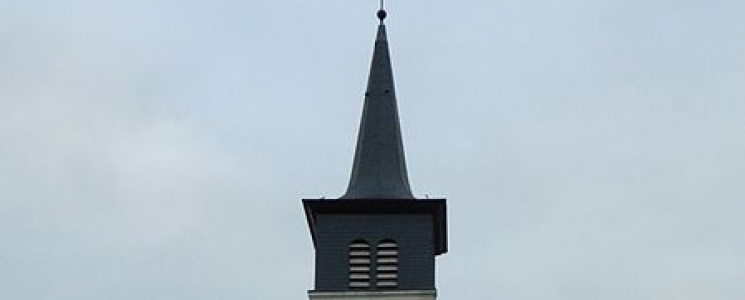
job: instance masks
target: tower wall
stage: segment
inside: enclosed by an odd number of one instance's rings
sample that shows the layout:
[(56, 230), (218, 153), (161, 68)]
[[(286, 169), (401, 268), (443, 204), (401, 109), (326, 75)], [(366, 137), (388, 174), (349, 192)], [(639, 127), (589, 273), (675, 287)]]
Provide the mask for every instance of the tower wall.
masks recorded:
[[(433, 236), (433, 223), (431, 215), (419, 214), (381, 214), (377, 215), (361, 214), (319, 214), (316, 220), (316, 256), (315, 291), (350, 291), (349, 284), (349, 244), (355, 240), (362, 239), (374, 245), (385, 239), (393, 239), (398, 245), (398, 286), (394, 289), (383, 289), (379, 291), (435, 290), (435, 258)], [(408, 297), (391, 299), (421, 299)], [(371, 299), (362, 297), (353, 299)]]

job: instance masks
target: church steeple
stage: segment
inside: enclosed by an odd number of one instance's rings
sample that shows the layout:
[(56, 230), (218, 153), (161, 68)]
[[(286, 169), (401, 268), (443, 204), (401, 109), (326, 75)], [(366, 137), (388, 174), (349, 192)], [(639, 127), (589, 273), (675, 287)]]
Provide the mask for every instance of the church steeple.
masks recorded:
[(369, 76), (350, 181), (346, 193), (339, 199), (303, 199), (303, 204), (315, 251), (315, 274), (314, 289), (308, 292), (309, 300), (360, 300), (367, 299), (390, 300), (435, 300), (437, 295), (435, 284), (435, 257), (447, 252), (446, 199), (415, 199), (410, 190), (406, 167), (387, 37), (384, 21), (386, 13), (381, 6), (376, 16), (380, 19)]
[(396, 95), (385, 24), (384, 20), (388, 14), (381, 8), (377, 14), (380, 21), (377, 32), (361, 120), (351, 176), (347, 190), (341, 199), (413, 199), (408, 178), (398, 112)]

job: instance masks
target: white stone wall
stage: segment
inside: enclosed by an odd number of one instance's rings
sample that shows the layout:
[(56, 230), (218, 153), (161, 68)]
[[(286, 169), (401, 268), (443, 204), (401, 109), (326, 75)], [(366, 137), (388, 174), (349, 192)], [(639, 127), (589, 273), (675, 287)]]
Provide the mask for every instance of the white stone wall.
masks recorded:
[(333, 292), (327, 292), (309, 291), (309, 299), (312, 300), (434, 300), (436, 297), (436, 290), (408, 290), (406, 291), (355, 291)]

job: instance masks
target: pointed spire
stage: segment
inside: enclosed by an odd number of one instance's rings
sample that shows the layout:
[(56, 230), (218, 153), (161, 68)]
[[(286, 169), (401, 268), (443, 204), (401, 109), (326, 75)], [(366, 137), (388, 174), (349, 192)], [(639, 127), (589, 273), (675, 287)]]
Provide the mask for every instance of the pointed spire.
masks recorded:
[(351, 176), (347, 191), (341, 198), (346, 199), (414, 199), (410, 187), (406, 167), (393, 78), (385, 26), (383, 22), (387, 14), (382, 8), (376, 13), (381, 22), (378, 28), (365, 98), (363, 111)]

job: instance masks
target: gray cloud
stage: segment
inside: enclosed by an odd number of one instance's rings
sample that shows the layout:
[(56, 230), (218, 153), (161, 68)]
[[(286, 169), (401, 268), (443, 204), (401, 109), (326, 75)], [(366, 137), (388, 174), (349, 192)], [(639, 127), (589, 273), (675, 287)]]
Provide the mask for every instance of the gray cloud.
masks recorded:
[[(313, 251), (300, 204), (301, 197), (336, 197), (342, 192), (348, 178), (374, 32), (376, 4), (337, 0), (326, 3), (280, 2), (69, 1), (62, 4), (30, 1), (0, 4), (0, 200), (0, 299), (299, 299), (312, 287)], [(469, 3), (389, 3), (389, 30), (410, 174), (415, 194), (449, 197), (450, 253), (438, 258), (438, 298), (535, 299), (744, 299), (745, 239), (743, 228), (745, 162), (743, 81), (745, 76), (743, 5), (736, 1), (701, 4), (694, 1), (506, 2), (477, 1)]]

